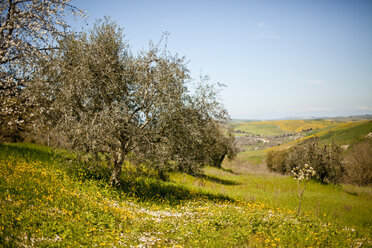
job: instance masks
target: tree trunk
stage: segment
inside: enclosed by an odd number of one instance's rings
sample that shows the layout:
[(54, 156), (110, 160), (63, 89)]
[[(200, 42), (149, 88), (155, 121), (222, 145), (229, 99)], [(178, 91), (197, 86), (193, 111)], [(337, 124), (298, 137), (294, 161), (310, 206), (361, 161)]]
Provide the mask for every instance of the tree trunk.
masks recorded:
[(226, 155), (226, 153), (223, 154), (219, 156), (220, 155), (216, 155), (213, 162), (213, 166), (219, 168), (221, 168), (222, 164), (223, 161)]
[(297, 212), (297, 215), (300, 215), (300, 210), (302, 201), (302, 197), (301, 199), (300, 197), (299, 204)]
[(50, 131), (49, 126), (48, 124), (47, 133), (48, 131), (47, 136), (47, 146), (50, 147)]
[[(299, 204), (297, 212), (297, 216), (298, 215), (300, 214), (300, 210), (302, 201), (302, 196), (300, 188), (300, 180), (298, 180), (297, 184), (298, 182), (298, 192), (299, 200)], [(303, 194), (303, 191), (302, 192)]]
[(159, 170), (158, 172), (159, 178), (163, 181), (167, 181), (169, 178), (165, 171), (163, 170)]
[(123, 162), (123, 153), (120, 149), (119, 151), (117, 151), (115, 156), (116, 156), (114, 164), (114, 169), (113, 169), (111, 177), (110, 182), (112, 186), (120, 186), (120, 178)]

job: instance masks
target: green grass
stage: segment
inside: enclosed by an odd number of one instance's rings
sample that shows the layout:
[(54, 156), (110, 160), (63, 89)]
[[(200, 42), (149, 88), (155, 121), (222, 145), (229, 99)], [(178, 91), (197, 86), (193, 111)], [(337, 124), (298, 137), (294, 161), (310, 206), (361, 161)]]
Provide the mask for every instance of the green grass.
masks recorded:
[(55, 151), (46, 147), (24, 144), (0, 145), (0, 244), (5, 247), (128, 247), (132, 246), (153, 247), (307, 247), (340, 247), (371, 246), (371, 193), (370, 189), (347, 186), (338, 187), (313, 183), (305, 193), (304, 214), (298, 217), (294, 212), (298, 200), (294, 195), (295, 183), (293, 179), (277, 176), (237, 175), (222, 169), (206, 168), (204, 176), (195, 177), (178, 173), (171, 174), (171, 182), (164, 182), (151, 178), (142, 177), (132, 178), (124, 171), (124, 182), (121, 188), (113, 188), (104, 180), (94, 179), (82, 170), (76, 170), (71, 159), (74, 155), (61, 151)]
[[(212, 167), (208, 167), (204, 169), (205, 174), (211, 177), (218, 178), (223, 182), (225, 181), (230, 183), (216, 183), (215, 181), (191, 176), (178, 173), (172, 174), (171, 179), (175, 182), (181, 183), (192, 189), (199, 189), (207, 192), (222, 193), (239, 200), (244, 201), (262, 202), (274, 207), (296, 210), (298, 206), (297, 187), (296, 181), (292, 177), (282, 176), (271, 173), (261, 175), (251, 174), (243, 174), (237, 175)], [(304, 197), (303, 211), (310, 213), (319, 218), (324, 218), (324, 213), (329, 221), (337, 221), (345, 225), (358, 226), (362, 228), (369, 227), (372, 223), (372, 215), (368, 214), (372, 212), (372, 188), (364, 188), (348, 185), (334, 186), (336, 185), (326, 185), (311, 181), (308, 185)]]
[(321, 143), (326, 143), (328, 144), (333, 142), (339, 145), (349, 145), (357, 142), (363, 139), (370, 132), (372, 132), (372, 121), (370, 120), (368, 121), (363, 121), (348, 123), (346, 124), (333, 129), (320, 136), (319, 135)]
[(330, 144), (333, 142), (339, 145), (351, 145), (357, 143), (363, 139), (364, 139), (367, 134), (372, 131), (372, 120), (363, 120), (365, 121), (348, 122), (333, 128), (324, 130), (325, 131), (318, 132), (300, 139), (296, 140), (290, 142), (277, 147), (274, 147), (266, 149), (266, 152), (272, 149), (279, 150), (286, 149), (303, 141), (310, 138), (315, 137), (319, 137), (321, 144)]
[(262, 164), (266, 156), (266, 151), (265, 149), (262, 149), (258, 150), (250, 150), (239, 153), (238, 156), (237, 160), (240, 160), (245, 161), (251, 164)]
[(332, 122), (334, 123), (321, 128), (312, 130), (313, 131), (306, 132), (306, 136), (309, 136), (314, 135), (318, 133), (323, 133), (329, 130), (331, 130), (335, 128), (344, 124), (345, 123), (339, 122)]

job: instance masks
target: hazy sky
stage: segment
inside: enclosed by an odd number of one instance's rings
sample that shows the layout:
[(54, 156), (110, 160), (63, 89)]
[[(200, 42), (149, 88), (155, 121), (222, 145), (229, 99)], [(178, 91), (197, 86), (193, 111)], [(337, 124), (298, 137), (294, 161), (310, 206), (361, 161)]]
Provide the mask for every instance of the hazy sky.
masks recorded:
[[(189, 61), (188, 67), (196, 79), (200, 73), (209, 75), (212, 81), (224, 83), (227, 87), (222, 90), (221, 97), (232, 118), (259, 119), (294, 117), (351, 115), (372, 113), (372, 0), (351, 0), (345, 1), (339, 0), (283, 1), (279, 0), (213, 1), (176, 1), (168, 1), (78, 0), (73, 0), (72, 4), (84, 10), (89, 14), (88, 23), (93, 23), (96, 18), (109, 16), (124, 29), (125, 38), (134, 51), (147, 47), (149, 40), (158, 41), (165, 31), (169, 32), (168, 47), (171, 51), (186, 56)], [(78, 28), (81, 23), (76, 23), (72, 25)]]

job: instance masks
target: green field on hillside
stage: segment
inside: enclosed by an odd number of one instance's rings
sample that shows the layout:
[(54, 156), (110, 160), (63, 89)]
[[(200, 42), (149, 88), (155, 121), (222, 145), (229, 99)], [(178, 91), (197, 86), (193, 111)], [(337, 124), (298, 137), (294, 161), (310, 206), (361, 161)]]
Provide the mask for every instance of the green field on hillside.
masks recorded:
[(328, 144), (332, 142), (333, 142), (339, 145), (349, 145), (357, 142), (365, 138), (365, 137), (368, 133), (372, 132), (372, 120), (367, 120), (369, 121), (363, 121), (347, 123), (331, 130), (329, 132), (323, 133), (319, 136), (321, 142), (324, 143)]
[(244, 151), (238, 154), (235, 163), (241, 163), (260, 164), (264, 163), (264, 160), (268, 151), (271, 150), (279, 150), (286, 149), (303, 141), (312, 137), (318, 137), (321, 144), (328, 144), (335, 143), (339, 145), (351, 145), (358, 142), (364, 138), (368, 133), (372, 132), (372, 120), (364, 120), (362, 121), (350, 122), (339, 124), (334, 127), (329, 126), (324, 128), (319, 132), (315, 132), (312, 134), (300, 139), (279, 146), (266, 149), (256, 150), (252, 150)]
[[(279, 128), (277, 125), (268, 123), (258, 122), (235, 122), (233, 123), (229, 123), (229, 126), (235, 131), (241, 131), (257, 135), (259, 134), (266, 135), (281, 135), (287, 133), (287, 132)], [(240, 134), (239, 133), (235, 133), (235, 135), (244, 135), (244, 133)]]
[(83, 171), (71, 171), (71, 155), (61, 151), (54, 151), (46, 147), (24, 144), (0, 145), (0, 243), (7, 247), (128, 247), (132, 246), (147, 247), (315, 247), (367, 247), (371, 245), (372, 236), (370, 231), (371, 219), (371, 190), (367, 188), (325, 185), (311, 182), (305, 196), (302, 216), (296, 216), (296, 184), (293, 179), (276, 175), (261, 176), (249, 174), (236, 175), (230, 171), (207, 167), (205, 173), (197, 177), (179, 173), (171, 174), (170, 182), (165, 182), (143, 176), (124, 181), (121, 188), (113, 188), (105, 181), (91, 178)]
[[(309, 135), (310, 134), (330, 129), (338, 126), (344, 123), (340, 121), (326, 120), (279, 120), (275, 121), (257, 121), (253, 122), (237, 121), (233, 121), (228, 124), (235, 131), (241, 131), (257, 135), (280, 135), (288, 133), (301, 132), (304, 130), (310, 131)], [(244, 135), (244, 133), (236, 133), (236, 135)]]

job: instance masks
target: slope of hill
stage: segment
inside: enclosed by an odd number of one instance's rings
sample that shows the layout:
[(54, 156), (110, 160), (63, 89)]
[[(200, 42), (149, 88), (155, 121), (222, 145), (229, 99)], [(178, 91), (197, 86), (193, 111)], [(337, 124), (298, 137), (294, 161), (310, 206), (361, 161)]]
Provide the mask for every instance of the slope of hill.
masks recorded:
[(341, 122), (326, 120), (279, 120), (277, 121), (265, 121), (262, 123), (276, 125), (281, 129), (288, 132), (300, 132), (306, 130), (319, 130), (329, 128), (333, 128), (343, 123)]
[(340, 125), (345, 122), (328, 120), (286, 120), (264, 121), (237, 121), (229, 122), (228, 124), (239, 136), (239, 133), (249, 133), (257, 135), (280, 135), (284, 134), (289, 133), (301, 132), (305, 130), (308, 131), (317, 132), (333, 128)]
[(360, 121), (356, 122), (346, 123), (327, 132), (323, 133), (319, 135), (321, 141), (328, 144), (333, 142), (339, 145), (348, 145), (353, 144), (365, 138), (368, 133), (372, 132), (372, 120), (367, 120), (365, 121)]
[[(338, 220), (338, 216), (320, 213), (322, 219), (310, 213), (297, 217), (293, 210), (257, 201), (244, 199), (225, 191), (225, 196), (208, 193), (206, 189), (197, 188), (186, 182), (186, 187), (178, 182), (163, 182), (149, 178), (134, 178), (129, 188), (114, 188), (110, 187), (106, 181), (91, 179), (83, 170), (71, 171), (71, 160), (66, 160), (66, 155), (42, 146), (18, 144), (0, 145), (0, 243), (5, 247), (94, 247), (129, 247), (133, 246), (144, 247), (160, 246), (175, 247), (235, 247), (239, 246), (262, 247), (297, 247), (320, 246), (346, 247), (364, 245), (371, 245), (371, 235), (369, 225), (351, 225), (348, 221)], [(367, 196), (358, 188), (352, 188), (357, 194), (345, 195), (345, 209), (356, 215), (363, 215), (362, 207), (371, 212), (370, 200), (366, 203), (363, 199)], [(250, 185), (245, 185), (241, 178), (236, 177), (232, 174), (220, 170), (207, 172), (206, 176), (218, 185), (228, 187), (226, 177), (238, 184), (230, 184), (242, 190), (249, 190)], [(328, 192), (328, 200), (337, 195), (338, 189), (322, 185), (323, 193)], [(289, 188), (288, 195), (296, 186), (292, 180), (282, 184), (284, 188)], [(365, 206), (356, 205), (357, 201)], [(265, 187), (263, 181), (260, 187)], [(270, 185), (267, 190), (272, 190)]]
[(286, 131), (281, 129), (276, 125), (271, 123), (261, 122), (231, 122), (227, 124), (234, 130), (234, 131), (236, 135), (240, 135), (241, 132), (243, 136), (245, 132), (246, 133), (266, 135), (281, 135), (286, 133)]
[(365, 120), (361, 121), (351, 122), (344, 123), (340, 125), (330, 129), (319, 132), (313, 134), (297, 140), (288, 143), (278, 147), (274, 147), (269, 149), (285, 149), (305, 140), (314, 137), (318, 137), (322, 144), (328, 144), (335, 143), (339, 145), (351, 145), (356, 143), (360, 141), (370, 132), (372, 132), (372, 120)]
[[(247, 162), (251, 164), (262, 164), (266, 156), (266, 153), (270, 150), (279, 150), (286, 149), (306, 140), (313, 137), (319, 137), (321, 144), (329, 144), (333, 142), (339, 145), (352, 145), (358, 142), (364, 138), (369, 132), (372, 132), (372, 120), (363, 120), (361, 121), (349, 122), (343, 123), (333, 122), (334, 124), (339, 123), (334, 127), (333, 124), (324, 127), (317, 132), (315, 131), (304, 137), (281, 145), (265, 149), (254, 150), (250, 150), (244, 151), (238, 154), (236, 163), (242, 163)], [(281, 123), (288, 123), (287, 126), (298, 127), (300, 123), (298, 120), (288, 120)], [(291, 122), (296, 122), (293, 124), (288, 124)]]

